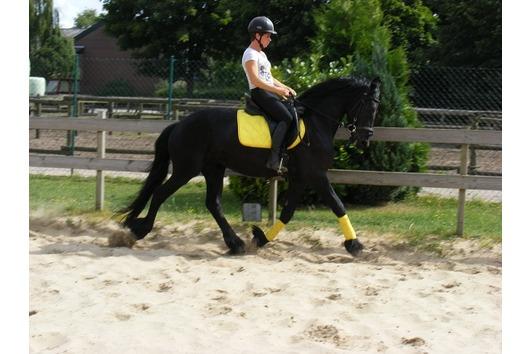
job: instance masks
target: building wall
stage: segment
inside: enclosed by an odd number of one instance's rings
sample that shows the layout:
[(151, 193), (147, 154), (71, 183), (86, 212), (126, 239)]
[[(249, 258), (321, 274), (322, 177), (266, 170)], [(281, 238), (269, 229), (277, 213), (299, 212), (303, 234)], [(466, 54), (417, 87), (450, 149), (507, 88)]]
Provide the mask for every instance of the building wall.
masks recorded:
[(80, 81), (80, 93), (85, 94), (115, 96), (153, 96), (156, 84), (163, 79), (156, 77), (152, 77), (140, 74), (137, 69), (137, 65), (140, 61), (131, 58), (130, 51), (124, 51), (119, 48), (117, 40), (104, 32), (104, 25), (98, 24), (91, 28), (76, 37), (75, 42), (75, 46), (84, 46), (84, 50), (80, 55), (80, 66), (81, 70)]

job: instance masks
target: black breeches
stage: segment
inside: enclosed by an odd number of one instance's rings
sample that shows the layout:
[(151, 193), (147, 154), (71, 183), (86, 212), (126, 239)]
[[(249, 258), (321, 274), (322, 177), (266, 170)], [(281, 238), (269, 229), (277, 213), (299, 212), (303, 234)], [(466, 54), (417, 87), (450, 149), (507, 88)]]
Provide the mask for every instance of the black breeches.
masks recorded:
[(259, 88), (251, 89), (251, 96), (254, 102), (257, 103), (260, 108), (272, 119), (278, 122), (282, 121), (286, 122), (289, 128), (293, 116), (284, 103), (282, 103), (278, 96), (272, 93)]

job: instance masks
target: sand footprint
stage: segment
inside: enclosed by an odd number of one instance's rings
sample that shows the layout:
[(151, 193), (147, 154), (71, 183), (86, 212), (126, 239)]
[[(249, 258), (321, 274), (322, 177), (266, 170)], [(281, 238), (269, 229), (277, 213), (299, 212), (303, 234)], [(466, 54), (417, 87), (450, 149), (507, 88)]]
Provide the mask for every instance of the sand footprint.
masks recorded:
[(167, 282), (166, 282), (159, 284), (157, 292), (166, 292), (173, 288), (173, 281), (169, 281)]
[(129, 320), (132, 316), (130, 314), (120, 313), (116, 312), (118, 313), (114, 313), (114, 315), (117, 319), (121, 321), (125, 321)]
[(403, 336), (401, 343), (406, 345), (410, 345), (414, 347), (417, 347), (425, 345), (425, 340), (419, 337), (408, 338), (404, 338)]
[(215, 316), (224, 315), (229, 313), (233, 311), (231, 307), (227, 306), (214, 306), (210, 304), (208, 305), (207, 306), (207, 310), (209, 314)]
[(143, 303), (139, 303), (137, 304), (132, 304), (131, 306), (140, 311), (144, 311), (148, 310), (151, 306), (149, 304)]
[(365, 296), (378, 296), (379, 294), (379, 289), (375, 288), (376, 287), (367, 286), (365, 289)]
[(270, 294), (280, 292), (284, 289), (276, 288), (266, 288), (264, 289), (270, 293)]
[(280, 292), (284, 289), (276, 288), (264, 288), (264, 289), (253, 291), (252, 293), (254, 297), (262, 297), (271, 294)]
[(331, 325), (325, 325), (315, 324), (310, 326), (304, 331), (304, 335), (308, 338), (314, 341), (334, 344), (338, 347), (346, 347), (349, 343), (349, 337), (340, 335), (339, 331), (335, 326)]
[(332, 294), (328, 296), (327, 295), (327, 299), (335, 301), (335, 300), (339, 300), (342, 299), (342, 295), (337, 293), (334, 293)]
[(453, 282), (449, 282), (449, 283), (442, 284), (442, 287), (446, 289), (450, 289), (455, 287), (459, 287), (461, 284), (460, 282), (454, 281)]
[(118, 284), (122, 283), (122, 281), (112, 280), (105, 280), (101, 282), (104, 284), (102, 285), (107, 286), (118, 285)]

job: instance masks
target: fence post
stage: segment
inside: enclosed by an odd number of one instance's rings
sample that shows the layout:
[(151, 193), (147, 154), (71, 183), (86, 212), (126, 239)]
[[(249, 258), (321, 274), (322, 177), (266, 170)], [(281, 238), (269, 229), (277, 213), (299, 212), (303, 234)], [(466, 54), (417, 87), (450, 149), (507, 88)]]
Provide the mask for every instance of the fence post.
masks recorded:
[[(477, 173), (477, 160), (476, 149), (475, 145), (470, 145), (469, 148), (469, 159), (468, 170), (468, 174), (472, 175), (476, 175)], [(469, 128), (470, 129), (477, 130), (479, 127), (479, 125), (481, 118), (480, 116), (475, 116), (473, 122)]]
[[(75, 58), (73, 74), (74, 76), (73, 95), (71, 105), (71, 117), (77, 117), (79, 112), (78, 101), (79, 81), (78, 83), (79, 75), (79, 54), (75, 54)], [(75, 140), (76, 132), (76, 130), (69, 131), (69, 145), (70, 155), (74, 155), (75, 145)]]
[[(40, 117), (42, 113), (42, 104), (39, 102), (37, 102), (36, 105), (36, 117)], [(40, 138), (40, 129), (36, 129), (36, 134), (35, 138), (38, 139)]]
[[(457, 224), (457, 236), (463, 236), (464, 232), (464, 214), (466, 194), (466, 189), (459, 189), (458, 205)], [(461, 152), (460, 175), (464, 176), (467, 175), (469, 154), (469, 145), (464, 143), (461, 147)]]
[(477, 158), (476, 149), (474, 145), (471, 145), (469, 154), (470, 154), (468, 170), (468, 174), (472, 175), (476, 175), (477, 173)]
[(270, 179), (269, 194), (268, 210), (269, 216), (269, 220), (268, 218), (269, 225), (273, 225), (276, 221), (277, 203), (278, 181), (279, 180), (275, 177), (274, 177)]
[(168, 101), (165, 119), (170, 120), (172, 119), (173, 108), (173, 91), (174, 73), (174, 69), (175, 57), (172, 55), (170, 59), (170, 63), (168, 83)]
[[(103, 210), (104, 202), (104, 170), (97, 170), (96, 177), (96, 210)], [(105, 131), (97, 131), (97, 158), (101, 159), (105, 158), (106, 140)], [(97, 113), (97, 119), (106, 119), (106, 114), (105, 110), (99, 110)]]
[(107, 104), (107, 116), (108, 118), (112, 118), (113, 114), (114, 106), (114, 102), (110, 101)]

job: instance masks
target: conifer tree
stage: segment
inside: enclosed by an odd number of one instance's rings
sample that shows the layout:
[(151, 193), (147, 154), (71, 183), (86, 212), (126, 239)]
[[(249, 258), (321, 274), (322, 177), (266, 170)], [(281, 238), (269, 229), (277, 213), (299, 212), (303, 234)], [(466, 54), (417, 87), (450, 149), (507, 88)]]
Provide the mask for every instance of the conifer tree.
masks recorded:
[(72, 40), (63, 37), (59, 28), (58, 13), (53, 8), (53, 0), (29, 0), (29, 30), (30, 38), (29, 42), (30, 46), (29, 50), (32, 76), (41, 76), (47, 79), (65, 79), (70, 77), (73, 68), (74, 58), (74, 48)]

